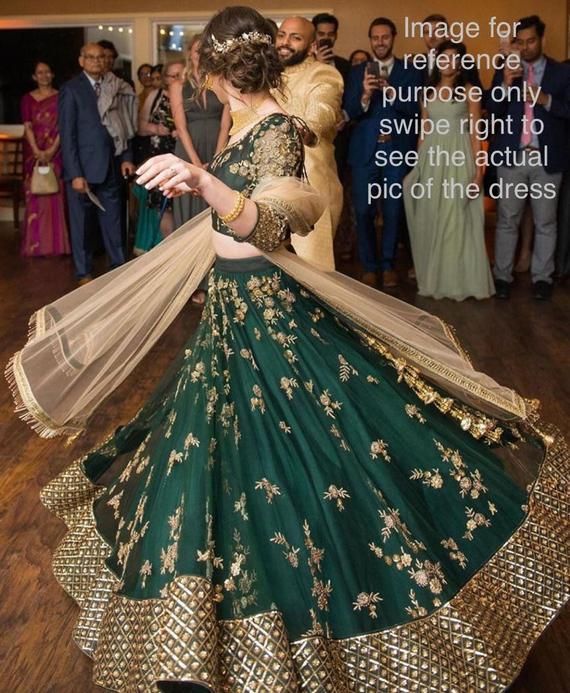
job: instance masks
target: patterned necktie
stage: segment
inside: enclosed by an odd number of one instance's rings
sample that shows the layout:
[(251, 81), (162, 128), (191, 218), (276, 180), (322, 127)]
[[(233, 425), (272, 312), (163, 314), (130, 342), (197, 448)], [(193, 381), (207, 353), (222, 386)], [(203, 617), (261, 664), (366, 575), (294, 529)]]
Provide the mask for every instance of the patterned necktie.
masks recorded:
[[(534, 118), (534, 110), (531, 103), (525, 100), (524, 111), (525, 120), (523, 124), (523, 131), (521, 139), (521, 145), (524, 147), (528, 147), (532, 142), (531, 124)], [(527, 84), (533, 86), (535, 81), (534, 66), (530, 64), (528, 65)]]
[(97, 101), (98, 100), (101, 94), (101, 83), (98, 81), (94, 83), (94, 89), (96, 97)]

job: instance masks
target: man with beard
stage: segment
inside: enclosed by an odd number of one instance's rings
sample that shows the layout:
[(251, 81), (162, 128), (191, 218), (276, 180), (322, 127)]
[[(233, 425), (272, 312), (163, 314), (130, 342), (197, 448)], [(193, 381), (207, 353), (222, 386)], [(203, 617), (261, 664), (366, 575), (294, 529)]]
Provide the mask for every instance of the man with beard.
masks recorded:
[(337, 125), (342, 121), (341, 108), (343, 89), (342, 76), (334, 67), (316, 60), (311, 54), (315, 46), (315, 30), (312, 22), (300, 17), (290, 17), (283, 21), (276, 35), (276, 47), (280, 60), (285, 67), (284, 78), (284, 93), (275, 92), (274, 96), (287, 112), (302, 119), (314, 134), (313, 141), (306, 141), (305, 164), (309, 181), (327, 200), (327, 208), (311, 233), (306, 237), (294, 236), (292, 242), (297, 254), (321, 269), (334, 270), (333, 238), (341, 214), (343, 193), (337, 172), (333, 142), (337, 132)]
[[(345, 94), (344, 107), (350, 118), (356, 121), (349, 145), (348, 163), (352, 171), (352, 190), (356, 221), (359, 258), (364, 270), (362, 281), (371, 286), (377, 286), (377, 271), (381, 271), (384, 288), (393, 288), (399, 283), (395, 268), (395, 258), (399, 232), (403, 217), (403, 207), (401, 189), (403, 179), (408, 169), (403, 160), (406, 153), (416, 147), (416, 136), (412, 133), (400, 132), (396, 121), (413, 119), (419, 112), (418, 104), (409, 99), (401, 99), (400, 95), (421, 85), (421, 74), (413, 68), (406, 69), (404, 62), (393, 55), (396, 27), (389, 18), (380, 17), (373, 20), (369, 29), (369, 36), (374, 62), (360, 65), (352, 69)], [(377, 185), (394, 192), (386, 195), (382, 200), (383, 225), (382, 234), (382, 255), (378, 258), (375, 222), (377, 201), (369, 199), (370, 186)], [(380, 124), (390, 123), (391, 134), (380, 133)], [(388, 86), (395, 88), (384, 93)]]

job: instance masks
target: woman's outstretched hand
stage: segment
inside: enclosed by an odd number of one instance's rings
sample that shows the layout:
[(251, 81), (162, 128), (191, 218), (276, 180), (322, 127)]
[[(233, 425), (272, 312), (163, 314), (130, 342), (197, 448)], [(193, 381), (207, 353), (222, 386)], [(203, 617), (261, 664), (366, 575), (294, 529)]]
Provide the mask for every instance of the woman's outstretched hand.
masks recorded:
[(171, 154), (165, 154), (150, 158), (136, 171), (138, 184), (143, 185), (147, 189), (159, 188), (166, 197), (175, 197), (187, 193), (200, 194), (200, 188), (205, 176), (208, 175), (204, 169), (189, 163)]

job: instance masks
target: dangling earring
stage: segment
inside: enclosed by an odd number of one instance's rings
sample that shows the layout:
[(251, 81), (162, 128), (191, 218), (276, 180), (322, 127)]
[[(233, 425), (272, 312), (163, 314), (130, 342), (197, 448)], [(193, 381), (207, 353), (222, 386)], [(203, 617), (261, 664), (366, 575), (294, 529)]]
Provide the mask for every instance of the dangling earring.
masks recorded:
[(207, 73), (204, 79), (203, 84), (203, 90), (211, 90), (212, 86), (212, 84), (211, 77), (209, 73)]

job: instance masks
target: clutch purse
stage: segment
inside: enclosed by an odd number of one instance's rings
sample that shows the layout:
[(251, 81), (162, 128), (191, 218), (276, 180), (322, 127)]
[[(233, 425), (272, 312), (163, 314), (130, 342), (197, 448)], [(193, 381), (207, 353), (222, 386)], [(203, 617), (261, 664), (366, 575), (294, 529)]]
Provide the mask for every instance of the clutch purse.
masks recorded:
[(35, 163), (31, 179), (31, 183), (30, 190), (33, 195), (49, 195), (59, 192), (59, 182), (55, 174), (52, 163), (42, 164), (39, 161)]

